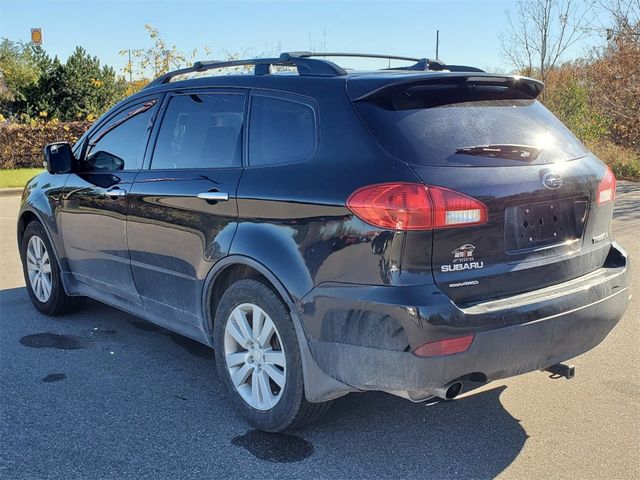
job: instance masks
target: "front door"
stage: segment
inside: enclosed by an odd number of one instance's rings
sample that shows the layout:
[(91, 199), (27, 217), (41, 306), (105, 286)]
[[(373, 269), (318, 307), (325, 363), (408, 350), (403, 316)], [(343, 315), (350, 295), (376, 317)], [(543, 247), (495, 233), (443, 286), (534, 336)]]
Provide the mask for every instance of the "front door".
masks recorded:
[(241, 174), (244, 113), (247, 94), (242, 91), (192, 91), (167, 95), (162, 123), (154, 129), (157, 138), (149, 166), (136, 177), (129, 196), (130, 202), (127, 227), (133, 277), (143, 303), (154, 317), (171, 328), (189, 334), (189, 330), (201, 323), (201, 306), (204, 281), (213, 264), (228, 253), (237, 225), (236, 190)]
[(131, 272), (126, 233), (126, 219), (129, 203), (128, 197), (132, 184), (142, 165), (154, 114), (158, 107), (156, 98), (149, 98), (144, 101), (129, 104), (108, 119), (88, 137), (84, 155), (79, 159), (78, 172), (70, 175), (65, 185), (60, 216), (62, 235), (69, 268), (75, 280), (90, 287), (98, 298), (114, 295), (121, 299), (135, 300), (137, 295)]

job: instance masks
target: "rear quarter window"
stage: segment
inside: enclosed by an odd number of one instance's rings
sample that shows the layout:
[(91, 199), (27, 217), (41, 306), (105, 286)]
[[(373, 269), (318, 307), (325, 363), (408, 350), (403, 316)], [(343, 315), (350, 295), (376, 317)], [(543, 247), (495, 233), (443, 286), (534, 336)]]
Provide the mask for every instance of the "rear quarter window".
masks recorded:
[(256, 94), (252, 96), (249, 118), (248, 162), (250, 166), (264, 166), (300, 162), (310, 159), (315, 152), (317, 141), (317, 132), (316, 111), (311, 105), (300, 100)]

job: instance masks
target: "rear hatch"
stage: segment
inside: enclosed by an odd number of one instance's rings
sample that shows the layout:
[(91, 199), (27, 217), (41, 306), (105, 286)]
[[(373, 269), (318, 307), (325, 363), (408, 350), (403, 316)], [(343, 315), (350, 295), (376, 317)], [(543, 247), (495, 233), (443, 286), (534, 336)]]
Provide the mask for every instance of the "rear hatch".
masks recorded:
[[(602, 266), (609, 250), (609, 231), (613, 201), (596, 202), (596, 193), (607, 170), (536, 98), (542, 89), (541, 83), (529, 79), (473, 74), (428, 74), (383, 81), (352, 78), (348, 84), (348, 90), (359, 116), (383, 149), (391, 156), (410, 165), (425, 185), (443, 187), (479, 200), (486, 206), (486, 220), (481, 224), (434, 229), (432, 245), (408, 246), (431, 250), (431, 264), (410, 268), (429, 270), (439, 288), (458, 304), (463, 305), (533, 290), (581, 276)], [(424, 236), (407, 235), (408, 243)]]

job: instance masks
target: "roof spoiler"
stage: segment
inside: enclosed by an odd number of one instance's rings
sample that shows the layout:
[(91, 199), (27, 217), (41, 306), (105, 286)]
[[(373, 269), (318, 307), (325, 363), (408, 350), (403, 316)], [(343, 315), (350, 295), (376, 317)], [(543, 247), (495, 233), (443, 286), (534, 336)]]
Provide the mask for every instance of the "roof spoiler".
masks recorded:
[(526, 77), (488, 74), (484, 73), (475, 74), (449, 73), (444, 72), (440, 75), (434, 76), (422, 76), (418, 78), (405, 78), (387, 83), (370, 91), (351, 91), (353, 101), (362, 101), (382, 98), (401, 91), (408, 96), (415, 95), (423, 92), (439, 90), (453, 93), (455, 89), (473, 90), (477, 92), (485, 91), (489, 95), (506, 97), (516, 99), (536, 99), (544, 89), (544, 84), (537, 80)]

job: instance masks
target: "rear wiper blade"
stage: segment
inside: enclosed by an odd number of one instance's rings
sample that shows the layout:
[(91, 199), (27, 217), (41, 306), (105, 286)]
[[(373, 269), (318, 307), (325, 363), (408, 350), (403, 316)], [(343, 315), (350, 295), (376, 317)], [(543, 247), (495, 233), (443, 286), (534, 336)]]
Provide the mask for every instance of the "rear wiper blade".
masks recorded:
[(458, 148), (455, 153), (460, 154), (482, 156), (488, 157), (509, 159), (527, 161), (531, 161), (536, 159), (541, 151), (540, 148), (528, 145), (502, 144), (490, 144), (488, 145), (482, 145)]

